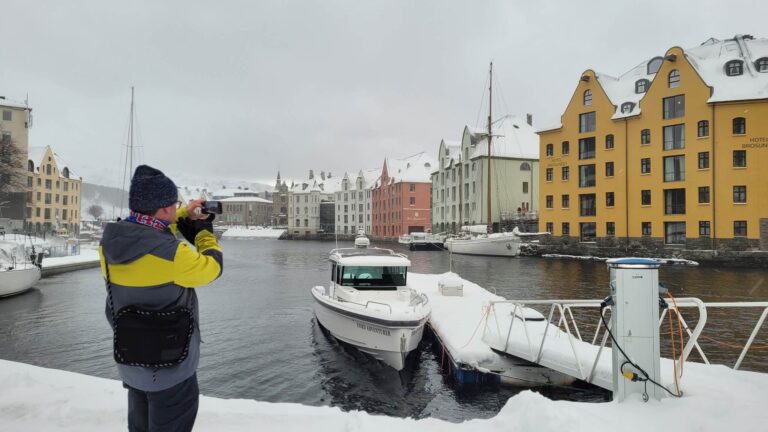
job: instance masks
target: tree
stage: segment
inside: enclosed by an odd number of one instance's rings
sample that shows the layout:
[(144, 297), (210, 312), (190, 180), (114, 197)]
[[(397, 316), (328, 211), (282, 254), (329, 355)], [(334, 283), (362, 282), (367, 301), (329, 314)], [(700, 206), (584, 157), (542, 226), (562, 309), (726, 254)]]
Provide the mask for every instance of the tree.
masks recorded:
[(0, 193), (23, 192), (27, 189), (26, 176), (24, 170), (27, 155), (16, 144), (9, 135), (0, 132)]
[(99, 220), (103, 213), (103, 208), (99, 205), (94, 204), (90, 206), (89, 206), (87, 210), (88, 214), (89, 214), (95, 218), (93, 219)]

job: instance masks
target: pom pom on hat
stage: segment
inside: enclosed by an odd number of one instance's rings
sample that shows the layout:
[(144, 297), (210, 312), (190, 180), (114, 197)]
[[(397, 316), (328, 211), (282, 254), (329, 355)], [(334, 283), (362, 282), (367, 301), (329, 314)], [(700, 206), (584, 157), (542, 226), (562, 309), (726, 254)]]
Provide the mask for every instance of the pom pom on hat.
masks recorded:
[(160, 171), (147, 165), (140, 165), (136, 169), (132, 178), (129, 193), (129, 208), (133, 211), (144, 211), (155, 210), (167, 207), (177, 202), (178, 198), (178, 191), (174, 182)]

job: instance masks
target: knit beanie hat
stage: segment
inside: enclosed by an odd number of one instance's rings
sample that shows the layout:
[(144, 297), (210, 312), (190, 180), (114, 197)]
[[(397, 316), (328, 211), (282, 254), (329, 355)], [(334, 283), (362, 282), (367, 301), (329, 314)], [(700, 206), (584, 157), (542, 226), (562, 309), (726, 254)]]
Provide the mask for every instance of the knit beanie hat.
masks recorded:
[(164, 175), (161, 171), (146, 165), (140, 165), (136, 169), (131, 181), (129, 193), (129, 208), (133, 211), (144, 211), (161, 209), (177, 202), (178, 196), (178, 191), (176, 186), (172, 180)]

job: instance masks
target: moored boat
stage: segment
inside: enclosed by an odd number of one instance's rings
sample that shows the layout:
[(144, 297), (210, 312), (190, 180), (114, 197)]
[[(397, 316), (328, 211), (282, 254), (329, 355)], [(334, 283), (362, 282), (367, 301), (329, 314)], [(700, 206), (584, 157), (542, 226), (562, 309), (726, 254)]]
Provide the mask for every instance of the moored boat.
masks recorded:
[(41, 279), (41, 271), (38, 265), (32, 261), (26, 254), (23, 246), (9, 242), (0, 242), (0, 297), (9, 296), (22, 293), (33, 287)]
[(407, 270), (410, 265), (409, 259), (388, 249), (368, 248), (368, 239), (358, 235), (355, 248), (345, 248), (332, 250), (329, 257), (331, 264), (331, 280), (328, 286), (314, 286), (311, 291), (314, 299), (314, 309), (318, 322), (336, 338), (351, 345), (398, 370), (403, 369), (406, 356), (418, 346), (431, 311), (428, 298), (407, 286)]

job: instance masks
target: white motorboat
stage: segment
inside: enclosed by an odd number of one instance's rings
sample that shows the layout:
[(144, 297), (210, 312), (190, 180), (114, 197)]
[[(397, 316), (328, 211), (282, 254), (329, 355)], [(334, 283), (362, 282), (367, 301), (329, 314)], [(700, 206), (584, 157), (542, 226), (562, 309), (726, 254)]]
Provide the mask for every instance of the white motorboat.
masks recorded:
[(471, 229), (465, 230), (463, 235), (458, 237), (448, 238), (445, 243), (446, 248), (453, 253), (472, 255), (503, 256), (514, 257), (519, 255), (521, 240), (517, 234), (516, 229), (512, 232), (508, 232), (488, 234), (476, 234)]
[(398, 243), (403, 244), (411, 244), (412, 239), (410, 234), (402, 234), (404, 235), (400, 235), (398, 239)]
[(22, 293), (28, 290), (36, 284), (41, 278), (41, 269), (27, 257), (23, 246), (10, 242), (4, 241), (0, 243), (0, 297), (8, 296)]
[(336, 338), (351, 345), (398, 370), (403, 369), (406, 356), (416, 348), (422, 338), (424, 327), (430, 315), (431, 309), (426, 296), (415, 291), (407, 286), (407, 270), (410, 265), (409, 259), (388, 249), (368, 248), (369, 240), (363, 235), (359, 235), (355, 242), (355, 248), (333, 249), (330, 254), (331, 268), (331, 280), (329, 286), (315, 286), (311, 291), (314, 298), (314, 309), (318, 322)]
[(424, 249), (429, 250), (442, 250), (444, 246), (444, 239), (440, 236), (432, 233), (416, 232), (410, 233), (410, 242), (409, 246), (410, 250)]

